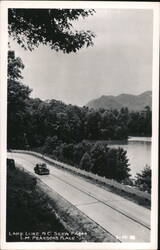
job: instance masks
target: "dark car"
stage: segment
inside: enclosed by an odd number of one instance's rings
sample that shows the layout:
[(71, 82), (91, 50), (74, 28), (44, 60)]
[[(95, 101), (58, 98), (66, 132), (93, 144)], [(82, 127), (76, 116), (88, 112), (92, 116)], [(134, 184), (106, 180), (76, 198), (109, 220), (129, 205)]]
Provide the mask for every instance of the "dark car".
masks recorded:
[(16, 169), (15, 164), (15, 163), (14, 159), (7, 158), (7, 168), (12, 169), (12, 170)]
[(36, 174), (43, 175), (49, 175), (49, 170), (46, 165), (45, 163), (39, 163), (41, 164), (36, 164), (36, 167), (34, 167), (34, 170)]

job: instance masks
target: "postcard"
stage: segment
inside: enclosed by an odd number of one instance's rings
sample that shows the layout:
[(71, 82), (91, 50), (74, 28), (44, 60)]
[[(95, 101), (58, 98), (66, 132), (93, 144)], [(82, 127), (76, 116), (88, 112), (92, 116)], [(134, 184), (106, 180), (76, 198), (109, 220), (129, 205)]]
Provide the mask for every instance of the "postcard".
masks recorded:
[(142, 2), (60, 1), (1, 1), (0, 9), (1, 13), (0, 45), (1, 53), (1, 104), (0, 108), (1, 120), (1, 146), (0, 150), (1, 160), (1, 249), (157, 249), (158, 237), (158, 137), (159, 101), (159, 4), (154, 2)]

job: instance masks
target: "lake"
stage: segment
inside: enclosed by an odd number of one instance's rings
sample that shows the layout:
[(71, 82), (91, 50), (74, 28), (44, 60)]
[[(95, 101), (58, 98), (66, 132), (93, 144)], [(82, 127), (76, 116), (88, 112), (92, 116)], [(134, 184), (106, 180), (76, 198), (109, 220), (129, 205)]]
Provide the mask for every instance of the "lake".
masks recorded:
[(121, 147), (127, 151), (127, 157), (129, 160), (130, 167), (131, 171), (130, 173), (132, 176), (133, 177), (137, 174), (135, 173), (140, 173), (144, 168), (147, 164), (148, 165), (151, 167), (151, 138), (143, 137), (129, 137), (129, 140), (127, 141), (116, 141), (115, 143), (113, 140), (110, 144), (108, 141), (108, 146), (114, 148)]

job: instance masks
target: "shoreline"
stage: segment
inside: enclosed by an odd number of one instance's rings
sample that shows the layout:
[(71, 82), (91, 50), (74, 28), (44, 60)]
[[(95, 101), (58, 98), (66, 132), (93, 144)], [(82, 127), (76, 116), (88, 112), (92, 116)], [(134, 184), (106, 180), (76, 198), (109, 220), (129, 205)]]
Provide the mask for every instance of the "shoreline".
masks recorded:
[(152, 137), (135, 137), (129, 136), (128, 139), (128, 141), (133, 142), (131, 141), (135, 142), (133, 141), (144, 142), (152, 142)]

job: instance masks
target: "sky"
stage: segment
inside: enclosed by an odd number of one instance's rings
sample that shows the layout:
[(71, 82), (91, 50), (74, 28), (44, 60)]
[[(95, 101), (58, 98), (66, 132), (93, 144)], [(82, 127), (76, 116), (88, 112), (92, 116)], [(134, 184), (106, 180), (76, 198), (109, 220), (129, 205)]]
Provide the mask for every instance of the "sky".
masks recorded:
[(15, 49), (15, 55), (21, 57), (25, 67), (22, 73), (23, 77), (23, 83), (33, 89), (31, 97), (38, 97), (43, 100), (52, 99), (60, 100), (68, 104), (83, 106), (87, 104), (90, 100), (98, 98), (103, 95), (118, 95), (124, 93), (133, 94), (137, 95), (152, 89), (152, 43), (153, 21), (152, 10), (134, 9), (97, 9), (95, 14), (84, 19), (74, 23), (75, 29), (92, 30), (96, 35), (93, 41), (95, 46), (89, 48), (85, 48), (76, 53), (64, 54), (61, 52), (56, 52), (45, 46), (41, 46), (33, 51), (25, 51), (16, 44), (15, 42), (11, 41), (11, 49)]

